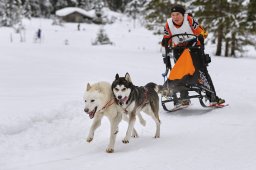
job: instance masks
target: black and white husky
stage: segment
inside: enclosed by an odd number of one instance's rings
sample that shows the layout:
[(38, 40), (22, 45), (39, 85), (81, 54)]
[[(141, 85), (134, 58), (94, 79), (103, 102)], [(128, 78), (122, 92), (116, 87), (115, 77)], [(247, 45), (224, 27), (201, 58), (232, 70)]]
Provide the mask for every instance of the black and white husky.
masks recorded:
[(129, 143), (130, 138), (133, 130), (136, 118), (136, 115), (140, 115), (140, 111), (142, 111), (146, 113), (152, 117), (156, 124), (156, 127), (155, 138), (159, 138), (160, 136), (160, 130), (159, 107), (159, 97), (155, 89), (158, 86), (153, 83), (150, 83), (145, 86), (138, 87), (138, 86), (133, 85), (129, 73), (126, 73), (125, 77), (120, 77), (117, 73), (115, 79), (112, 84), (112, 90), (115, 97), (115, 99), (116, 103), (120, 106), (123, 111), (123, 112), (127, 114), (129, 118), (129, 123), (125, 138), (123, 139), (123, 143)]

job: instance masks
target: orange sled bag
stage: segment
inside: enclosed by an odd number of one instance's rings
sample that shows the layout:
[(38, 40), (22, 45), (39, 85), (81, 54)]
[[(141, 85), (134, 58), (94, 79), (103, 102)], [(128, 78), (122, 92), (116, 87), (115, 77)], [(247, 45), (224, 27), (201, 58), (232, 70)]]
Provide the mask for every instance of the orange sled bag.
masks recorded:
[(182, 53), (181, 55), (175, 64), (173, 68), (172, 68), (168, 77), (169, 80), (180, 80), (186, 76), (191, 75), (189, 76), (193, 76), (195, 72), (195, 68), (192, 59), (189, 49), (185, 49)]

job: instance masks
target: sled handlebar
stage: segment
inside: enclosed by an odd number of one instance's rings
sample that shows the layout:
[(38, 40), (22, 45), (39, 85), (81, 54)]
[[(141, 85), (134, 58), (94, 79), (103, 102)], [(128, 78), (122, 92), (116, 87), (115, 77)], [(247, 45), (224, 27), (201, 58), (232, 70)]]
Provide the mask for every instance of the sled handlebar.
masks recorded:
[(200, 44), (201, 48), (204, 48), (204, 39), (202, 35), (201, 34), (197, 36), (198, 35), (184, 33), (182, 34), (176, 34), (171, 36), (170, 39), (172, 39), (177, 38), (175, 39), (179, 41), (178, 45), (177, 43), (174, 47), (173, 46), (169, 47), (165, 47), (167, 48), (174, 49), (172, 48), (180, 47), (187, 47), (191, 48), (192, 47), (196, 47), (198, 48), (197, 42), (199, 41), (201, 45)]

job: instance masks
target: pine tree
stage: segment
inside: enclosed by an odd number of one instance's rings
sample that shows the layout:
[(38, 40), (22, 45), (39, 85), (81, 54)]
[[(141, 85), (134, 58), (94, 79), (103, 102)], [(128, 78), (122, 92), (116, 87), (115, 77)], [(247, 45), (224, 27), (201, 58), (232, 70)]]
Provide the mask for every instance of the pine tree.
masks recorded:
[(108, 3), (109, 8), (114, 11), (120, 10), (123, 11), (124, 9), (123, 10), (124, 5), (123, 7), (124, 3), (123, 0), (110, 0), (112, 1), (107, 1)]
[(83, 9), (88, 10), (92, 9), (92, 0), (79, 0), (78, 3), (78, 7), (82, 8)]
[(199, 10), (195, 12), (195, 14), (199, 19), (200, 23), (205, 27), (208, 32), (213, 32), (215, 38), (216, 37), (217, 37), (217, 41), (216, 56), (220, 56), (222, 52), (222, 43), (224, 40), (224, 30), (226, 19), (226, 11), (228, 4), (227, 0), (218, 0), (217, 2), (214, 0), (197, 0), (192, 3), (193, 7), (198, 9)]
[(245, 8), (242, 4), (243, 0), (234, 0), (230, 2), (229, 1), (228, 15), (229, 13), (230, 24), (226, 26), (229, 30), (230, 28), (231, 37), (227, 37), (230, 38), (231, 38), (231, 56), (236, 56), (235, 52), (236, 50), (241, 51), (242, 51), (242, 44), (239, 43), (242, 43), (239, 37), (242, 36), (244, 36), (244, 32), (245, 20), (246, 19), (243, 13), (245, 9)]
[[(246, 0), (234, 0), (230, 1), (224, 0), (218, 0), (217, 2), (209, 0), (208, 1), (202, 0), (197, 0), (192, 4), (196, 7), (200, 7), (196, 14), (201, 19), (203, 24), (206, 26), (208, 31), (214, 33), (214, 37), (217, 37), (217, 44), (216, 55), (218, 56), (222, 54), (222, 43), (225, 42), (225, 56), (237, 56), (236, 52), (243, 52), (243, 46), (249, 44), (253, 43), (247, 38), (248, 30), (255, 30), (248, 28), (253, 28), (253, 21), (248, 23), (249, 18), (246, 13), (247, 6), (245, 5)], [(251, 10), (253, 11), (251, 14), (256, 11)], [(249, 14), (249, 10), (250, 12), (249, 7), (248, 12)]]
[(78, 4), (77, 0), (67, 0), (68, 4), (68, 7), (74, 7), (78, 6)]
[(16, 11), (14, 19), (15, 24), (16, 23), (21, 23), (22, 18), (23, 16), (22, 17), (23, 8), (21, 0), (16, 0), (15, 2), (16, 8), (15, 6)]
[(20, 22), (21, 22), (22, 16), (22, 7), (21, 0), (4, 0), (2, 4), (1, 2), (2, 9), (1, 10), (2, 16), (1, 21), (1, 25), (8, 26), (12, 26)]
[(247, 10), (248, 8), (247, 15), (247, 30), (250, 30), (248, 31), (254, 34), (256, 34), (256, 11), (255, 9), (256, 5), (256, 1), (254, 0), (250, 0), (250, 1), (247, 7), (248, 7)]
[(42, 16), (49, 18), (51, 14), (51, 12), (53, 9), (53, 7), (50, 1), (51, 0), (40, 0), (40, 8)]
[(97, 36), (97, 37), (95, 41), (95, 42), (92, 43), (92, 45), (100, 45), (111, 44), (112, 45), (113, 44), (110, 40), (107, 34), (106, 34), (104, 29), (102, 28), (101, 28), (98, 33)]
[[(129, 3), (133, 1), (136, 1), (134, 0), (105, 0), (106, 3), (109, 8), (114, 11), (119, 11), (123, 12), (128, 8), (126, 8)], [(138, 1), (142, 1), (140, 0), (135, 0)]]
[(151, 30), (158, 30), (158, 32), (163, 29), (164, 24), (166, 21), (170, 16), (170, 9), (173, 4), (168, 0), (153, 0), (146, 4), (145, 11), (144, 11), (146, 16), (145, 17), (145, 18), (147, 22), (146, 27)]
[(144, 0), (132, 0), (128, 3), (124, 5), (126, 6), (123, 8), (125, 8), (124, 12), (128, 14), (130, 16), (134, 15), (133, 14), (133, 12), (137, 12), (139, 15), (139, 13), (143, 15), (144, 5), (145, 7), (146, 1)]
[(225, 33), (226, 49), (225, 56), (237, 56), (237, 52), (243, 53), (243, 46), (247, 45), (251, 43), (247, 38), (248, 32), (246, 29), (247, 25), (247, 14), (246, 10), (247, 6), (245, 4), (245, 0), (234, 0), (228, 2), (228, 7), (226, 10), (226, 21), (224, 27)]
[(4, 1), (0, 1), (0, 25), (1, 27), (1, 23), (3, 19), (4, 13), (5, 5)]
[(55, 9), (58, 10), (68, 6), (68, 4), (67, 0), (58, 0), (55, 5)]
[(30, 3), (32, 15), (34, 17), (41, 17), (42, 15), (41, 9), (40, 6), (40, 2), (39, 1), (41, 0), (30, 0)]
[(25, 0), (23, 7), (23, 14), (25, 18), (31, 19), (32, 12), (31, 9), (30, 0)]

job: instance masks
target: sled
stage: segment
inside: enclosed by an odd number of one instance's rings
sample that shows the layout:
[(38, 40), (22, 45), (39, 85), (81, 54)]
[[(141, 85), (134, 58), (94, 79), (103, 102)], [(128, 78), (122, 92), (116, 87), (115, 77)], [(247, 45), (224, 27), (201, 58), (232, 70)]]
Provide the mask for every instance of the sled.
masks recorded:
[[(171, 46), (165, 47), (165, 54), (163, 54), (163, 59), (166, 66), (166, 70), (162, 75), (164, 78), (164, 87), (167, 87), (172, 90), (169, 95), (161, 96), (161, 103), (164, 110), (169, 112), (176, 111), (174, 107), (174, 103), (179, 102), (185, 99), (198, 99), (202, 107), (210, 107), (210, 100), (209, 96), (214, 93), (215, 89), (211, 89), (210, 83), (212, 83), (211, 80), (209, 73), (208, 75), (207, 67), (211, 60), (210, 59), (209, 55), (204, 53), (204, 39), (202, 36), (198, 36), (191, 34), (177, 34), (170, 37), (173, 39), (175, 38), (179, 40), (179, 43)], [(188, 96), (184, 97), (181, 96), (181, 92), (188, 92)], [(171, 63), (175, 63), (174, 65)]]

